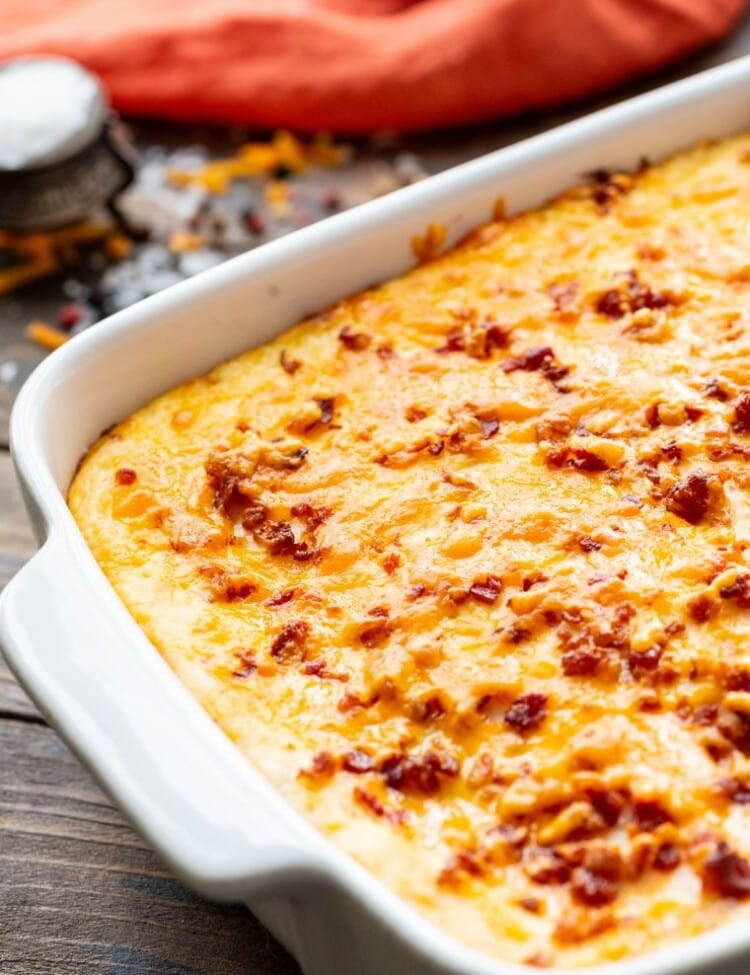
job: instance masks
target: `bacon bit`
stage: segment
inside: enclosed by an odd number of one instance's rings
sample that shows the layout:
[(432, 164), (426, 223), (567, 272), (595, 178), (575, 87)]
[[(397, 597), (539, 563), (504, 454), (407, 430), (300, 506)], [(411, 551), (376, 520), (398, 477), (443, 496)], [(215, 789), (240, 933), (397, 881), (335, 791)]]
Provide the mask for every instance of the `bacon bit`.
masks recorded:
[(410, 423), (416, 423), (426, 418), (427, 413), (419, 407), (412, 405), (407, 408), (404, 415), (406, 420)]
[(116, 483), (121, 486), (129, 486), (135, 483), (137, 476), (135, 470), (128, 468), (121, 468), (116, 471), (115, 478)]
[(682, 856), (678, 848), (673, 844), (669, 842), (663, 842), (657, 849), (654, 855), (653, 864), (654, 869), (661, 872), (670, 872), (676, 869), (682, 861)]
[(745, 756), (750, 755), (750, 716), (734, 712), (724, 712), (719, 715), (718, 722), (718, 728), (721, 734), (738, 750)]
[(382, 562), (383, 569), (387, 574), (392, 575), (401, 564), (401, 557), (396, 552), (391, 552), (385, 556)]
[(727, 392), (721, 385), (720, 381), (716, 378), (713, 378), (708, 381), (704, 387), (704, 391), (706, 396), (716, 399), (721, 402), (726, 402), (730, 395)]
[(534, 371), (545, 370), (548, 366), (555, 358), (555, 354), (551, 347), (547, 346), (534, 347), (519, 355), (508, 357), (502, 364), (502, 368), (505, 373), (509, 373), (520, 370), (525, 371)]
[(726, 842), (720, 841), (706, 859), (703, 866), (703, 877), (704, 887), (709, 891), (720, 896), (738, 899), (744, 899), (750, 896), (750, 865), (745, 858), (732, 851)]
[(594, 648), (582, 648), (566, 651), (562, 657), (562, 668), (566, 676), (574, 677), (581, 676), (592, 676), (596, 671), (602, 659), (602, 652)]
[(341, 713), (348, 713), (354, 710), (370, 708), (379, 701), (379, 694), (375, 693), (372, 697), (364, 701), (357, 695), (350, 692), (346, 692), (339, 701), (337, 705), (337, 710)]
[(685, 624), (678, 620), (674, 620), (667, 625), (664, 629), (665, 635), (672, 636), (680, 634), (684, 632), (686, 628)]
[(337, 769), (337, 765), (335, 757), (328, 750), (321, 750), (313, 756), (310, 768), (300, 770), (298, 777), (314, 779), (327, 779), (332, 777), (335, 773)]
[(480, 417), (479, 421), (481, 425), (483, 439), (488, 439), (494, 436), (498, 432), (500, 425), (499, 421), (497, 417), (490, 417), (484, 418)]
[(515, 645), (519, 644), (530, 638), (532, 632), (527, 628), (516, 625), (511, 625), (505, 632), (504, 636), (507, 641)]
[(547, 716), (548, 698), (546, 694), (532, 692), (515, 700), (506, 713), (504, 718), (504, 722), (520, 734), (524, 734), (538, 728), (543, 722)]
[(692, 472), (685, 478), (677, 482), (668, 492), (666, 502), (667, 510), (691, 524), (696, 525), (703, 519), (707, 512), (709, 504), (709, 479), (707, 475), (701, 472)]
[(676, 464), (681, 462), (683, 458), (683, 449), (673, 441), (661, 447), (661, 451), (665, 458)]
[(583, 536), (578, 539), (578, 544), (581, 549), (587, 553), (595, 551), (599, 551), (602, 547), (602, 543), (594, 540), (589, 536)]
[(562, 857), (555, 851), (550, 849), (537, 847), (532, 849), (528, 849), (524, 852), (523, 863), (524, 872), (533, 882), (542, 885), (558, 885), (566, 883), (570, 877), (570, 867)]
[(633, 676), (638, 677), (654, 671), (658, 668), (661, 657), (663, 653), (663, 647), (658, 645), (654, 645), (642, 651), (629, 651), (627, 659), (629, 670)]
[(370, 649), (383, 642), (391, 633), (393, 628), (385, 617), (381, 617), (373, 624), (367, 624), (359, 635), (359, 641), (366, 647)]
[(286, 662), (296, 657), (303, 657), (310, 632), (310, 625), (305, 621), (297, 620), (284, 625), (273, 641), (271, 648), (271, 655), (276, 659)]
[(289, 359), (286, 349), (282, 349), (279, 358), (280, 365), (287, 374), (292, 375), (296, 373), (302, 364), (300, 360), (296, 359)]
[(605, 215), (609, 212), (611, 204), (620, 196), (626, 193), (632, 185), (632, 177), (623, 173), (614, 173), (602, 168), (586, 174), (587, 178), (592, 182), (591, 191), (591, 198), (595, 203), (600, 214)]
[(627, 306), (624, 297), (618, 289), (611, 289), (602, 293), (597, 300), (595, 308), (598, 313), (611, 318), (616, 319), (621, 317), (627, 312)]
[(445, 443), (443, 439), (439, 439), (433, 442), (427, 447), (427, 451), (430, 455), (435, 456), (439, 456), (443, 451)]
[(622, 876), (622, 859), (618, 850), (614, 847), (592, 846), (584, 854), (583, 864), (574, 870), (571, 882), (571, 895), (578, 901), (590, 907), (601, 907), (614, 902), (619, 892), (619, 886)]
[(236, 653), (235, 656), (238, 662), (238, 667), (232, 672), (232, 676), (238, 678), (245, 678), (256, 672), (258, 668), (256, 663), (254, 651), (250, 650), (244, 650)]
[(275, 608), (286, 604), (292, 600), (296, 593), (296, 589), (292, 588), (287, 590), (280, 590), (267, 600), (266, 605)]
[(265, 545), (273, 556), (291, 556), (298, 561), (306, 561), (318, 555), (317, 550), (310, 548), (307, 542), (297, 541), (291, 526), (285, 522), (276, 522), (262, 521), (259, 525), (245, 520), (242, 526), (251, 531), (256, 541)]
[(689, 601), (687, 605), (688, 612), (691, 618), (697, 622), (706, 622), (712, 614), (713, 608), (713, 604), (710, 598), (704, 594), (700, 594)]
[(248, 580), (231, 575), (218, 566), (208, 564), (200, 567), (199, 574), (206, 579), (211, 593), (211, 601), (217, 601), (232, 602), (246, 599), (255, 592), (256, 586)]
[(750, 786), (735, 778), (724, 778), (719, 783), (719, 791), (734, 803), (740, 805), (750, 805)]
[(438, 886), (457, 887), (465, 875), (475, 877), (483, 876), (485, 869), (477, 853), (471, 850), (460, 850), (453, 853), (437, 878)]
[(599, 456), (583, 448), (571, 448), (566, 446), (550, 453), (547, 457), (547, 462), (557, 468), (567, 467), (575, 470), (589, 472), (600, 472), (608, 469), (606, 461)]
[(502, 581), (497, 577), (489, 574), (484, 581), (476, 581), (468, 588), (469, 595), (477, 601), (484, 604), (491, 605), (495, 603), (502, 588)]
[(368, 791), (356, 785), (353, 791), (353, 797), (358, 803), (366, 808), (374, 815), (379, 818), (385, 817), (386, 809), (380, 800), (374, 795)]
[(376, 765), (369, 754), (359, 749), (354, 749), (345, 754), (343, 761), (343, 769), (353, 774), (363, 774), (372, 771)]
[(746, 573), (741, 573), (731, 585), (721, 588), (719, 594), (722, 599), (734, 599), (739, 608), (746, 609), (750, 609), (750, 574)]
[(308, 502), (303, 502), (293, 505), (290, 512), (292, 516), (304, 520), (309, 530), (313, 531), (326, 521), (333, 514), (333, 510), (329, 506), (314, 507)]
[(455, 778), (459, 771), (458, 763), (452, 756), (432, 751), (420, 757), (413, 756), (403, 753), (397, 753), (389, 756), (380, 763), (377, 770), (383, 776), (388, 787), (402, 793), (428, 796), (437, 794), (441, 790), (442, 781), (446, 778)]
[(372, 337), (366, 333), (360, 332), (352, 332), (350, 325), (345, 325), (338, 334), (338, 339), (345, 348), (351, 351), (363, 351), (367, 349), (371, 343)]
[(645, 308), (652, 310), (663, 309), (672, 303), (667, 296), (644, 285), (640, 282), (635, 271), (631, 270), (624, 275), (624, 286), (620, 289), (611, 289), (604, 292), (600, 295), (595, 304), (595, 308), (598, 313), (614, 319), (619, 319), (629, 312), (633, 313)]
[(326, 668), (326, 661), (321, 658), (304, 664), (303, 673), (307, 676), (312, 676), (321, 678), (325, 676)]
[(650, 404), (645, 408), (644, 415), (647, 423), (650, 428), (654, 429), (660, 426), (659, 407), (658, 401)]
[(438, 354), (443, 354), (464, 351), (465, 347), (465, 341), (461, 329), (454, 329), (447, 335), (445, 344), (435, 349)]
[(443, 345), (434, 350), (439, 354), (447, 354), (457, 352), (466, 352), (470, 357), (480, 360), (486, 359), (490, 357), (494, 349), (506, 348), (509, 343), (509, 332), (500, 325), (494, 322), (485, 320), (469, 320), (460, 327), (454, 329), (449, 332)]
[(533, 897), (524, 897), (519, 900), (519, 906), (526, 911), (530, 913), (537, 914), (540, 912), (542, 905), (541, 901), (537, 898)]
[(652, 832), (666, 823), (673, 822), (670, 814), (655, 800), (639, 800), (634, 803), (633, 812), (634, 821), (639, 829), (646, 832)]
[(427, 594), (427, 587), (423, 584), (419, 583), (410, 587), (407, 593), (407, 598), (410, 602), (415, 601)]
[(320, 417), (317, 422), (326, 425), (330, 423), (333, 417), (334, 409), (334, 398), (315, 398), (314, 400), (320, 410)]
[(750, 671), (742, 669), (736, 668), (730, 671), (727, 678), (727, 689), (731, 691), (742, 691), (746, 692), (750, 691)]
[(434, 695), (421, 702), (415, 702), (413, 716), (414, 720), (418, 721), (423, 723), (438, 720), (446, 714), (446, 708), (438, 695)]
[(559, 313), (570, 311), (575, 304), (579, 287), (577, 280), (569, 282), (554, 282), (548, 286), (547, 292), (554, 305), (555, 310)]
[(592, 789), (587, 792), (587, 798), (595, 811), (610, 828), (617, 825), (626, 805), (626, 800), (623, 794), (613, 789)]
[(746, 434), (750, 433), (750, 391), (744, 389), (735, 401), (733, 412), (732, 430), (736, 433), (741, 434)]

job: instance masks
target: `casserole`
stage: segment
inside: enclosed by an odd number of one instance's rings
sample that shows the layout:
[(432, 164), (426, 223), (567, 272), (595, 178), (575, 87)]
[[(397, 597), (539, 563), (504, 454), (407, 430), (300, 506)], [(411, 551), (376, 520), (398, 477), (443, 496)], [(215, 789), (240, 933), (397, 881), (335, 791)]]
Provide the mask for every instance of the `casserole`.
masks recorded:
[[(14, 453), (26, 499), (44, 547), (7, 588), (1, 603), (0, 633), (10, 664), (50, 722), (59, 729), (144, 834), (184, 878), (210, 896), (242, 897), (314, 975), (330, 972), (505, 973), (524, 970), (468, 952), (431, 927), (302, 822), (235, 751), (169, 671), (109, 588), (73, 523), (63, 496), (82, 453), (103, 429), (163, 391), (253, 344), (265, 341), (308, 312), (410, 266), (409, 238), (435, 220), (447, 226), (451, 241), (486, 219), (500, 193), (513, 211), (534, 206), (595, 168), (632, 168), (643, 154), (656, 159), (706, 136), (719, 137), (749, 124), (744, 99), (750, 64), (743, 60), (643, 97), (487, 157), (257, 251), (125, 311), (56, 354), (35, 373), (18, 401), (13, 422)], [(708, 965), (725, 975), (745, 969), (750, 942), (737, 927), (727, 927), (667, 951), (610, 967), (628, 975), (705, 971)], [(262, 326), (247, 332), (248, 308)], [(183, 334), (192, 321), (197, 325), (188, 343)]]

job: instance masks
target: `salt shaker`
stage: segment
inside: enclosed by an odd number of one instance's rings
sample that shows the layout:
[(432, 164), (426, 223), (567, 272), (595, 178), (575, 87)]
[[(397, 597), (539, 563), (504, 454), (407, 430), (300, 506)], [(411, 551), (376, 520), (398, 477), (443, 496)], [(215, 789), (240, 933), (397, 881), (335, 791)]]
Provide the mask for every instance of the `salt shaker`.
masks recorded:
[(80, 220), (101, 206), (113, 208), (116, 197), (134, 178), (134, 154), (109, 107), (101, 86), (95, 77), (76, 62), (61, 57), (25, 57), (0, 62), (0, 229), (17, 232), (54, 229)]

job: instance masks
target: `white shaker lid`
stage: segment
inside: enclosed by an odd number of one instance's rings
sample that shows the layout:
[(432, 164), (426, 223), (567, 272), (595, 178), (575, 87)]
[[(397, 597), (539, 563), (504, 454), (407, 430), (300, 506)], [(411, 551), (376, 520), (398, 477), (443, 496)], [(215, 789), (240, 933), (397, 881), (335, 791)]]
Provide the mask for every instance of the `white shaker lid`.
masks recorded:
[(80, 152), (97, 137), (107, 116), (108, 108), (101, 86), (93, 75), (74, 61), (57, 57), (26, 57), (0, 62), (0, 172), (32, 169), (57, 163)]

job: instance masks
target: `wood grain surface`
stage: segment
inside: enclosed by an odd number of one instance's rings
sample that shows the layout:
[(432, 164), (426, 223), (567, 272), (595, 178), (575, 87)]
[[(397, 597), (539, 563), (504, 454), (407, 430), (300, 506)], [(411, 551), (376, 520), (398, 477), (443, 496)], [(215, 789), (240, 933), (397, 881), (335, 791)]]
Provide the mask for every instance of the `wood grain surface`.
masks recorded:
[[(298, 975), (300, 969), (243, 906), (212, 905), (192, 893), (165, 868), (107, 800), (59, 738), (48, 728), (0, 659), (0, 975), (266, 975)], [(11, 469), (9, 454), (0, 451), (0, 584), (4, 585), (36, 548)]]

